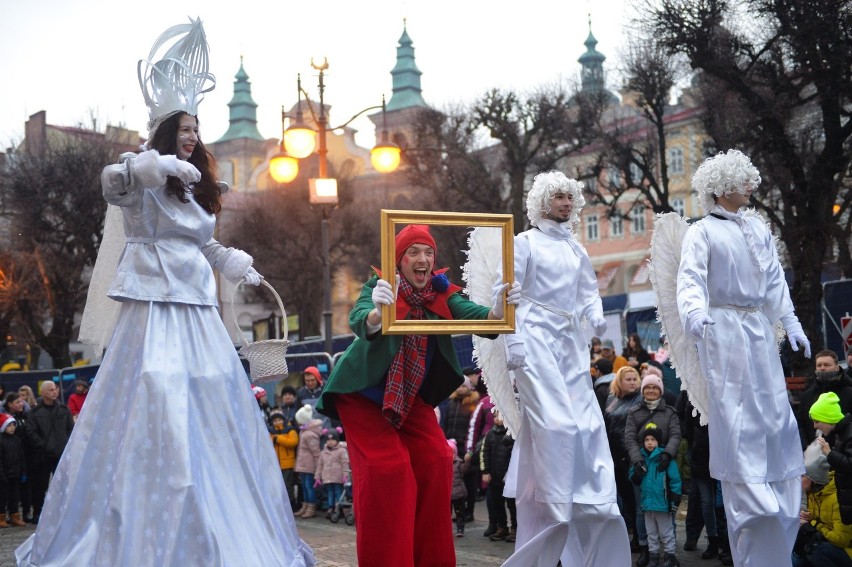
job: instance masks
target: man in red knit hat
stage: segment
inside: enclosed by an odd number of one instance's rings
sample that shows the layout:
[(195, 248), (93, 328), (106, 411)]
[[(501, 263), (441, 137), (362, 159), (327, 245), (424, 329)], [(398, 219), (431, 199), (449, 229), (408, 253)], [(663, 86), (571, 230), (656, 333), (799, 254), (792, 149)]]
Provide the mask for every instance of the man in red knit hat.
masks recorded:
[[(452, 479), (452, 455), (432, 409), (464, 382), (450, 335), (381, 335), (381, 307), (396, 303), (396, 319), (502, 319), (504, 312), (503, 292), (499, 293), (492, 308), (476, 304), (459, 295), (460, 287), (450, 283), (443, 270), (434, 270), (437, 246), (426, 225), (408, 225), (395, 238), (397, 273), (387, 275), (399, 288), (376, 275), (366, 282), (349, 318), (357, 338), (340, 359), (328, 379), (317, 408), (321, 413), (344, 422), (353, 477), (358, 564), (362, 567), (454, 566), (456, 562), (449, 509)], [(517, 304), (521, 289), (504, 285), (508, 303)]]

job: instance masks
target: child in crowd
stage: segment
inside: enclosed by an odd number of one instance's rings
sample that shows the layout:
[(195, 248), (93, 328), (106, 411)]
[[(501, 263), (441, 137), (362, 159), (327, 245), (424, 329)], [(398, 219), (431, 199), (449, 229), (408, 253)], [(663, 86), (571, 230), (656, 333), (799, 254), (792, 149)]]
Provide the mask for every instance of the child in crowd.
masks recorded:
[(326, 440), (324, 449), (320, 453), (315, 474), (315, 487), (321, 485), (325, 486), (327, 509), (325, 518), (330, 518), (338, 500), (342, 496), (344, 483), (348, 482), (349, 461), (348, 454), (345, 444), (340, 443), (340, 431), (333, 429), (324, 431)]
[(835, 482), (837, 489), (837, 495), (840, 506), (840, 514), (844, 524), (852, 524), (852, 425), (852, 414), (844, 415), (840, 408), (840, 400), (836, 392), (827, 392), (820, 395), (809, 411), (809, 415), (814, 422), (814, 427), (822, 433), (823, 437), (817, 437), (817, 441), (830, 466), (835, 472)]
[[(12, 525), (21, 527), (26, 525), (22, 520), (18, 507), (20, 496), (20, 487), (22, 478), (26, 473), (24, 450), (23, 445), (19, 437), (15, 435), (16, 421), (10, 414), (4, 413), (0, 415), (0, 529)], [(9, 524), (6, 518), (7, 511), (9, 515)]]
[(296, 450), (299, 443), (299, 436), (295, 427), (291, 424), (287, 424), (285, 416), (280, 410), (276, 409), (271, 414), (270, 436), (274, 446), (292, 509), (295, 503), (295, 472)]
[(852, 527), (843, 523), (840, 517), (840, 509), (834, 477), (835, 473), (829, 470), (829, 464), (826, 457), (821, 451), (811, 452), (809, 446), (804, 455), (806, 472), (802, 477), (802, 490), (806, 503), (799, 515), (800, 525), (793, 551), (792, 562), (794, 567), (829, 566), (835, 567), (852, 565), (850, 557), (852, 550)]
[(317, 501), (315, 487), (314, 487), (317, 464), (321, 451), (320, 442), (323, 426), (322, 419), (312, 419), (314, 408), (310, 405), (305, 403), (296, 413), (296, 420), (301, 428), (294, 471), (300, 475), (300, 486), (302, 490), (303, 504), (299, 511), (295, 512), (294, 516), (298, 518), (311, 518), (316, 516)]
[[(487, 493), (486, 497), (495, 515), (496, 523), (496, 531), (490, 535), (490, 540), (514, 542), (515, 538), (517, 525), (515, 499), (503, 497), (503, 492), (514, 441), (509, 435), (499, 412), (494, 411), (494, 424), (487, 434), (482, 447), (480, 465), (483, 483), (487, 484)], [(506, 508), (508, 507), (510, 524), (507, 520)]]
[(67, 406), (71, 412), (73, 421), (76, 422), (84, 404), (88, 394), (90, 386), (88, 380), (82, 379), (77, 379), (74, 381), (75, 391), (69, 396)]
[(651, 559), (647, 567), (675, 567), (680, 566), (675, 554), (675, 534), (671, 513), (680, 504), (681, 486), (681, 479), (676, 463), (670, 460), (665, 470), (659, 471), (660, 458), (663, 450), (660, 446), (662, 433), (655, 423), (648, 423), (639, 435), (640, 441), (643, 445), (641, 451), (647, 471), (644, 476), (635, 474), (635, 465), (630, 468), (629, 477), (640, 486), (640, 505), (643, 512), (648, 536), (649, 552)]
[(464, 476), (469, 468), (469, 462), (463, 460), (459, 455), (456, 440), (451, 438), (447, 442), (453, 453), (453, 463), (452, 467), (453, 477), (451, 496), (451, 504), (455, 514), (456, 528), (456, 537), (464, 537), (466, 508), (466, 501), (468, 494), (465, 484)]

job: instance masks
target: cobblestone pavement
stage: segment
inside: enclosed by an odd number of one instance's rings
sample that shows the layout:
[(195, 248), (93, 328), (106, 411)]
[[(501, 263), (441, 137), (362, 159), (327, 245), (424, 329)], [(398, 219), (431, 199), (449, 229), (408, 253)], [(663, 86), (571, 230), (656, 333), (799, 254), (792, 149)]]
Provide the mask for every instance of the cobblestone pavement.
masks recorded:
[[(357, 567), (355, 541), (355, 527), (348, 526), (342, 521), (335, 524), (321, 516), (306, 520), (296, 520), (300, 535), (314, 550), (321, 567)], [(478, 567), (499, 566), (512, 553), (513, 545), (505, 542), (493, 542), (481, 535), (487, 526), (485, 521), (476, 521), (466, 525), (466, 537), (455, 539), (457, 562), (458, 567)], [(0, 567), (15, 567), (14, 549), (34, 531), (34, 527), (23, 528), (8, 528), (0, 530)], [(678, 516), (678, 550), (677, 554), (682, 567), (720, 567), (721, 563), (716, 560), (700, 560), (700, 554), (705, 545), (703, 538), (698, 551), (688, 552), (682, 551), (682, 545), (685, 538), (683, 524), (685, 505), (685, 498)], [(486, 518), (484, 502), (478, 502), (475, 511), (475, 518)]]

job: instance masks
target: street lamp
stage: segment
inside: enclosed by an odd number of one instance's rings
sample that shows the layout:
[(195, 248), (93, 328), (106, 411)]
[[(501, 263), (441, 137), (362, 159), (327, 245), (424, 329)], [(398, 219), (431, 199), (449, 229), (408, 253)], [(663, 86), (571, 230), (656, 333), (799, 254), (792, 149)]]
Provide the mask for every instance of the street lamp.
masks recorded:
[[(319, 114), (315, 114), (308, 95), (301, 86), (301, 77), (297, 74), (297, 111), (289, 128), (284, 129), (286, 114), (282, 107), (282, 138), (280, 152), (270, 160), (269, 171), (274, 180), (280, 183), (290, 183), (298, 174), (298, 159), (306, 158), (316, 152), (319, 158), (318, 177), (309, 180), (310, 196), (309, 201), (311, 205), (320, 207), (322, 217), (321, 228), (323, 275), (323, 294), (324, 348), (329, 355), (333, 355), (332, 328), (331, 288), (329, 253), (329, 214), (338, 205), (337, 180), (328, 176), (326, 136), (328, 131), (344, 128), (365, 112), (382, 108), (383, 126), (381, 139), (371, 151), (371, 160), (376, 170), (382, 173), (392, 172), (398, 167), (400, 159), (400, 148), (389, 141), (386, 127), (384, 97), (380, 106), (371, 106), (360, 111), (342, 125), (333, 127), (328, 126), (324, 102), (324, 73), (328, 68), (327, 58), (323, 58), (322, 63), (318, 64), (311, 59), (311, 67), (319, 72), (318, 86), (319, 94)], [(316, 130), (304, 123), (300, 99), (304, 93)]]

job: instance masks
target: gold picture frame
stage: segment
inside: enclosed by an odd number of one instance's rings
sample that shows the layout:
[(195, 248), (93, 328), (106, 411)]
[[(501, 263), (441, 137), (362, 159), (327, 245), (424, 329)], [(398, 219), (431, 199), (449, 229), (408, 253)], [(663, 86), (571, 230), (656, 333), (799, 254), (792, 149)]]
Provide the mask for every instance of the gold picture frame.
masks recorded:
[[(513, 216), (508, 214), (461, 213), (449, 212), (431, 212), (381, 209), (381, 263), (382, 273), (386, 279), (395, 273), (395, 248), (396, 226), (412, 224), (473, 227), (496, 227), (502, 230), (502, 264), (504, 268), (504, 282), (513, 283), (514, 250)], [(382, 334), (477, 334), (481, 335), (511, 333), (515, 333), (515, 306), (506, 304), (504, 296), (504, 319), (468, 320), (397, 320), (395, 305), (385, 306), (382, 310)], [(512, 267), (507, 274), (506, 266)]]

